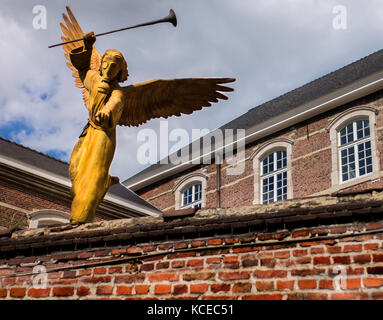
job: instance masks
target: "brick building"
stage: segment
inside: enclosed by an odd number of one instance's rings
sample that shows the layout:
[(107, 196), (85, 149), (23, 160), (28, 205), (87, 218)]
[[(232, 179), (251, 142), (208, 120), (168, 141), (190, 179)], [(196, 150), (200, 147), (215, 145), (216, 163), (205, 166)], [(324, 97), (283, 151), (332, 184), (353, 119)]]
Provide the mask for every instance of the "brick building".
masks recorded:
[[(382, 186), (382, 168), (383, 136), (383, 51), (379, 51), (283, 95), (252, 109), (198, 141), (199, 158), (192, 155), (194, 142), (169, 158), (184, 154), (181, 163), (155, 164), (123, 182), (128, 187), (153, 205), (166, 212), (193, 206), (211, 208), (225, 208), (256, 204), (303, 197), (330, 194), (343, 190), (361, 190), (367, 188)], [(214, 160), (216, 153), (204, 153), (202, 146), (204, 139), (212, 139), (213, 151), (226, 144), (218, 133), (224, 133), (229, 129), (235, 134), (239, 128), (245, 130), (245, 146), (242, 159), (237, 155), (237, 161), (225, 149), (221, 153), (222, 163)], [(239, 165), (244, 166), (238, 175), (228, 172)], [(211, 164), (204, 164), (200, 161), (203, 157), (211, 159)]]
[[(33, 228), (56, 224), (69, 222), (69, 217), (71, 202), (70, 188), (71, 184), (69, 179), (68, 164), (31, 149), (7, 140), (0, 138), (0, 228), (4, 229), (21, 228), (29, 227)], [(120, 184), (111, 187), (96, 214), (96, 221), (140, 216), (155, 215), (162, 213), (160, 211)]]
[[(69, 224), (28, 230), (11, 230), (0, 234), (0, 299), (177, 299), (218, 300), (383, 299), (383, 190), (381, 173), (383, 86), (383, 51), (380, 51), (253, 109), (220, 129), (246, 129), (246, 141), (243, 159), (239, 150), (231, 156), (229, 151), (221, 155), (224, 163), (200, 164), (184, 161), (178, 164), (154, 165), (124, 182), (153, 205), (163, 210), (164, 214), (96, 222), (79, 226)], [(2, 169), (5, 187), (13, 179), (29, 179), (30, 171), (10, 171), (21, 159), (14, 154), (12, 164), (2, 161), (2, 168), (8, 163), (10, 167)], [(24, 203), (10, 203), (5, 192), (1, 204), (6, 208), (21, 207)], [(52, 196), (44, 204), (61, 210), (60, 203)], [(29, 194), (32, 189), (24, 189), (18, 195)], [(219, 139), (214, 139), (214, 144), (218, 150)], [(50, 166), (39, 164), (45, 171)], [(49, 187), (52, 193), (53, 182), (52, 178)], [(214, 160), (216, 152), (209, 153)]]

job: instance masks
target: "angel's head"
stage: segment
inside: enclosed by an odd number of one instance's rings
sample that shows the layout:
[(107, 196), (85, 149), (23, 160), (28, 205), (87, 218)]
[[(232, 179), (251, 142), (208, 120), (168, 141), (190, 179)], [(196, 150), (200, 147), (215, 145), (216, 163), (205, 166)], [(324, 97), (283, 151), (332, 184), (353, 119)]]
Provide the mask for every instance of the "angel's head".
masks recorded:
[(117, 50), (111, 49), (105, 52), (101, 60), (100, 68), (99, 70), (102, 77), (112, 81), (116, 79), (118, 82), (122, 82), (126, 81), (128, 77), (128, 73), (127, 64), (121, 52)]

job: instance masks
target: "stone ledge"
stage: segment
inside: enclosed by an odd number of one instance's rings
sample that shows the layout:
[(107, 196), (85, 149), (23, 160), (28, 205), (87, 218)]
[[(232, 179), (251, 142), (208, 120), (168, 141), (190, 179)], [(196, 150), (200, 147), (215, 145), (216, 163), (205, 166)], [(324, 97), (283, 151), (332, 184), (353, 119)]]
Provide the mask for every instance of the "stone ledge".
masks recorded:
[(192, 217), (188, 214), (179, 216), (169, 220), (162, 216), (133, 218), (98, 222), (81, 225), (74, 225), (70, 224), (39, 229), (19, 230), (0, 238), (0, 253), (13, 251), (63, 246), (76, 246), (82, 244), (90, 245), (94, 243), (117, 241), (143, 242), (158, 239), (173, 239), (190, 238), (220, 234), (246, 234), (250, 232), (266, 233), (270, 231), (291, 230), (301, 227), (316, 227), (322, 225), (330, 225), (340, 219), (354, 221), (379, 220), (383, 215), (383, 192), (375, 189), (368, 192), (364, 191), (358, 194), (314, 197), (286, 201), (265, 205), (260, 205), (221, 209), (207, 209), (197, 210)]

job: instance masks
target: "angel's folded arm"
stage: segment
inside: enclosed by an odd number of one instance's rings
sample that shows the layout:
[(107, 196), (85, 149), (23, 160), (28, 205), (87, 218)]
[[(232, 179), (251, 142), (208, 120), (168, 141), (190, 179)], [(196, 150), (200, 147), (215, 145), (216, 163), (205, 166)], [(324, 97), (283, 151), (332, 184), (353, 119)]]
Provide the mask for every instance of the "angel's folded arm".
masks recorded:
[(121, 91), (119, 90), (114, 90), (109, 100), (106, 104), (103, 109), (105, 111), (109, 111), (112, 119), (113, 126), (117, 125), (118, 122), (121, 116), (123, 108), (123, 95)]

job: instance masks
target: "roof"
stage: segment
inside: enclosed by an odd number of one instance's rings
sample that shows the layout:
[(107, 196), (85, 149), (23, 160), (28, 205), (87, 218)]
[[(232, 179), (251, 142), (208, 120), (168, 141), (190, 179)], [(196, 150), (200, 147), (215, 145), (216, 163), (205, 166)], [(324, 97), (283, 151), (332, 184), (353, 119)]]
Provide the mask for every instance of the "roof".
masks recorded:
[[(383, 88), (383, 49), (361, 59), (278, 97), (251, 109), (247, 112), (217, 129), (217, 130), (232, 129), (246, 129), (246, 143), (259, 139), (299, 122), (348, 102)], [(188, 158), (183, 161), (184, 166), (175, 165), (170, 162), (165, 164), (156, 163), (127, 179), (122, 183), (133, 190), (137, 190), (165, 177), (164, 171), (173, 174), (192, 167)], [(364, 89), (357, 94), (358, 89)], [(191, 144), (185, 148), (191, 149)]]
[[(0, 163), (4, 163), (6, 160), (10, 160), (11, 165), (19, 165), (20, 168), (33, 170), (33, 173), (44, 176), (45, 178), (53, 180), (67, 186), (70, 186), (69, 175), (69, 164), (65, 162), (14, 142), (0, 137)], [(118, 199), (124, 201), (128, 204), (131, 203), (137, 207), (136, 210), (143, 209), (142, 212), (147, 211), (153, 214), (157, 214), (161, 213), (160, 210), (144, 200), (135, 193), (121, 184), (115, 184), (109, 188), (105, 198)]]

